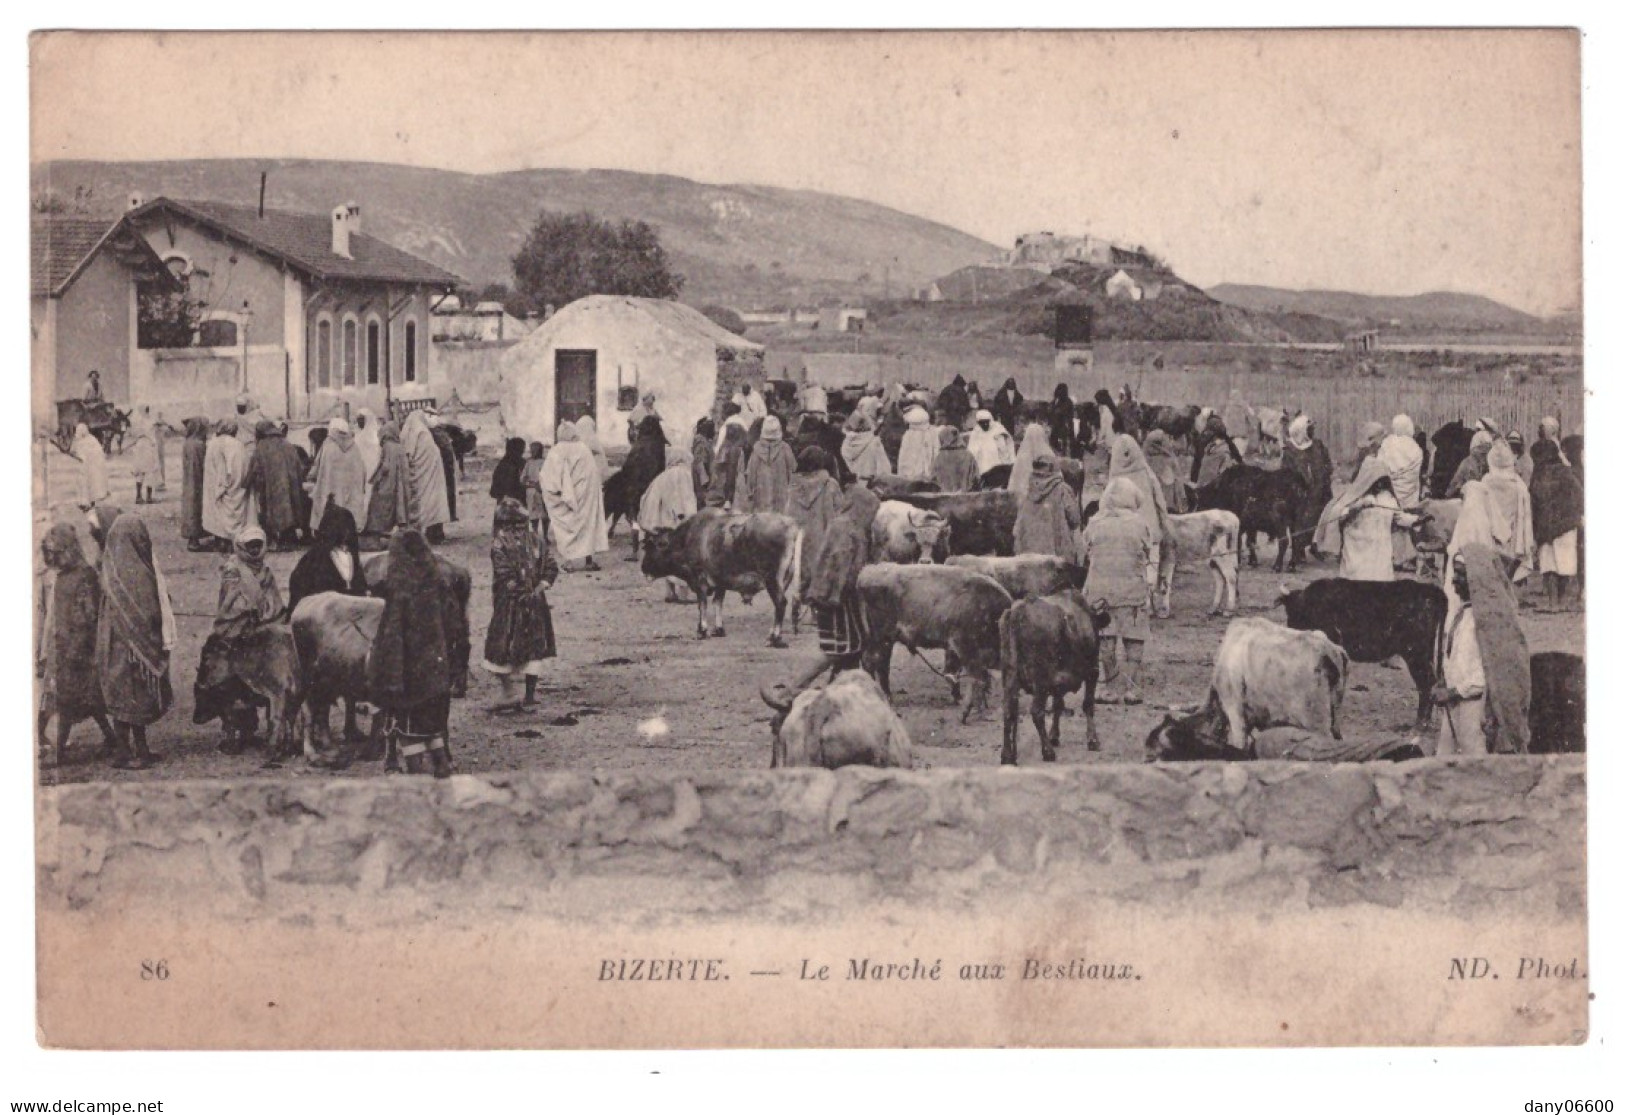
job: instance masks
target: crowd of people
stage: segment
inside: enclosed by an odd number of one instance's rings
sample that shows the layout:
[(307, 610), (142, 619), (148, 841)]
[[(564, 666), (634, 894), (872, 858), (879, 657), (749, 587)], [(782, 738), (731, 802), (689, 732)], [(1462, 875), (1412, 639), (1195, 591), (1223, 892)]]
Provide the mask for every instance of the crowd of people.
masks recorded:
[[(654, 395), (644, 395), (631, 416), (625, 463), (613, 474), (591, 415), (558, 424), (552, 446), (511, 438), (491, 477), (492, 616), (480, 665), (508, 687), (522, 680), (526, 703), (556, 643), (547, 594), (563, 570), (593, 570), (610, 545), (605, 484), (616, 475), (615, 506), (633, 527), (633, 557), (645, 532), (672, 529), (705, 507), (787, 514), (802, 529), (802, 599), (816, 618), (821, 661), (789, 685), (792, 695), (823, 672), (855, 666), (865, 637), (856, 594), (858, 572), (872, 560), (870, 530), (882, 500), (872, 489), (883, 476), (951, 492), (1004, 487), (1016, 495), (1015, 553), (1056, 556), (1086, 567), (1084, 596), (1111, 613), (1106, 703), (1141, 704), (1157, 583), (1173, 566), (1169, 517), (1189, 510), (1188, 468), (1166, 433), (1107, 437), (1096, 512), (1091, 519), (1065, 471), (1085, 442), (1066, 384), (1057, 387), (1044, 417), (1034, 422), (1013, 378), (984, 407), (977, 386), (958, 377), (935, 396), (897, 386), (866, 394), (843, 421), (830, 418), (825, 392), (808, 389), (791, 413), (774, 413), (762, 393), (743, 385), (719, 415), (698, 420), (686, 446), (669, 441)], [(196, 722), (221, 721), (223, 752), (240, 753), (256, 733), (258, 702), (231, 667), (241, 649), (315, 593), (368, 594), (361, 553), (389, 549), (385, 620), (378, 637), (376, 701), (410, 769), (450, 770), (444, 746), (448, 631), (438, 602), (446, 591), (430, 547), (457, 516), (454, 448), (429, 409), (383, 424), (366, 409), (311, 431), (308, 453), (244, 396), (228, 421), (186, 420), (180, 527), (190, 549), (225, 551), (218, 604), (194, 684)], [(155, 762), (145, 731), (170, 708), (175, 618), (144, 520), (112, 510), (100, 444), (81, 426), (72, 451), (82, 459), (84, 523), (58, 523), (44, 536), (38, 641), (43, 692), (38, 734), (60, 763), (73, 725), (93, 718), (114, 766), (142, 769)], [(1481, 419), (1469, 454), (1448, 486), (1462, 500), (1440, 579), (1450, 599), (1440, 703), (1448, 709), (1440, 752), (1482, 753), (1497, 730), (1495, 679), (1520, 643), (1516, 587), (1538, 571), (1556, 608), (1580, 572), (1584, 490), (1554, 418), (1544, 420), (1527, 455), (1518, 436)], [(1312, 550), (1350, 580), (1385, 581), (1420, 569), (1409, 529), (1424, 510), (1423, 454), (1408, 416), (1367, 426), (1346, 484), (1334, 494), (1334, 460), (1307, 415), (1288, 426), (1278, 467), (1298, 473), (1311, 495)], [(266, 551), (307, 544), (284, 593), (265, 563)], [(158, 447), (135, 474), (139, 504), (163, 481), (163, 451)], [(670, 579), (667, 600), (687, 600), (687, 586)], [(59, 726), (53, 746), (43, 737), (53, 714)]]

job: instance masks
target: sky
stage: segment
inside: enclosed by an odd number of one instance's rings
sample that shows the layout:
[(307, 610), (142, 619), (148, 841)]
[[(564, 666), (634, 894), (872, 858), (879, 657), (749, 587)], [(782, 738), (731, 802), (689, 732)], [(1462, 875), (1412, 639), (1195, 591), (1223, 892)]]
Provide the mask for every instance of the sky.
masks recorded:
[(1480, 293), (1539, 314), (1579, 305), (1581, 243), (1579, 38), (1565, 31), (1258, 32), (479, 33), (49, 34), (33, 39), (31, 157), (102, 159), (249, 157), (364, 159), (478, 172), (535, 167), (604, 167), (833, 192), (890, 205), (1005, 245), (1025, 231), (1091, 232), (1151, 248), (1197, 285), (1237, 282), (1403, 294), (1442, 289)]

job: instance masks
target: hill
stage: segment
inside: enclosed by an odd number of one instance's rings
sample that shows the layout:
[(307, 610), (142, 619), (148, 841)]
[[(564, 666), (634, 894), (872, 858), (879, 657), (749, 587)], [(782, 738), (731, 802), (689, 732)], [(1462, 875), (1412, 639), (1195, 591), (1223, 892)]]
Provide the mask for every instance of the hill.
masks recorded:
[(88, 190), (88, 208), (99, 215), (117, 215), (130, 192), (254, 205), (261, 171), (268, 171), (267, 207), (324, 213), (345, 200), (361, 204), (364, 230), (455, 272), (475, 285), (511, 281), (511, 260), (540, 210), (588, 210), (610, 219), (642, 219), (656, 226), (676, 267), (686, 278), (683, 301), (756, 308), (895, 296), (995, 253), (992, 245), (946, 226), (869, 202), (812, 191), (741, 185), (710, 185), (672, 176), (605, 170), (534, 170), (479, 175), (389, 164), (316, 160), (234, 159), (145, 162), (59, 161), (34, 165), (30, 174), (35, 196), (48, 189), (65, 200)]
[(1314, 314), (1353, 326), (1395, 330), (1404, 333), (1534, 333), (1563, 327), (1479, 295), (1451, 292), (1433, 292), (1408, 296), (1372, 295), (1339, 291), (1314, 290), (1294, 291), (1262, 286), (1226, 283), (1209, 288), (1208, 293), (1218, 301), (1254, 312)]

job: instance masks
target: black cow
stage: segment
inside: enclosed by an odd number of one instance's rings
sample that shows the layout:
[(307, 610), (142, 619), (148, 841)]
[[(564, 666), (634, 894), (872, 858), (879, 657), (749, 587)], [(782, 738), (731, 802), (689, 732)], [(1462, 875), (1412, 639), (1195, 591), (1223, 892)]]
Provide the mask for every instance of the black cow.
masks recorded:
[[(972, 712), (985, 707), (992, 668), (999, 663), (998, 619), (1012, 606), (1009, 594), (993, 580), (978, 573), (951, 566), (880, 563), (865, 567), (859, 574), (858, 590), (866, 635), (862, 665), (890, 698), (889, 669), (893, 646), (899, 642), (912, 651), (926, 648), (947, 650), (951, 662), (961, 663), (974, 681), (961, 721), (968, 721)], [(950, 689), (957, 704), (961, 696), (957, 679), (949, 677)]]
[(1014, 556), (1014, 530), (1018, 509), (1018, 500), (1014, 493), (1002, 488), (967, 493), (906, 493), (894, 495), (894, 499), (941, 514), (948, 522), (948, 555), (972, 554)]
[(1529, 752), (1536, 754), (1559, 753), (1583, 753), (1586, 749), (1586, 687), (1584, 658), (1576, 655), (1557, 652), (1540, 652), (1530, 657), (1531, 695), (1529, 718), (1530, 735)]
[[(765, 589), (774, 605), (774, 621), (768, 645), (783, 648), (782, 628), (786, 608), (794, 604), (800, 581), (802, 531), (791, 517), (776, 513), (735, 513), (707, 507), (674, 528), (646, 531), (641, 570), (650, 578), (669, 576), (683, 580), (694, 593), (699, 603), (698, 637), (723, 637), (722, 604), (726, 591), (736, 591), (746, 598)], [(714, 605), (715, 621), (707, 631), (708, 611)]]
[[(1279, 544), (1273, 571), (1280, 573), (1285, 562), (1288, 571), (1295, 571), (1307, 548), (1311, 532), (1294, 533), (1294, 525), (1304, 518), (1311, 496), (1301, 477), (1287, 468), (1266, 469), (1256, 465), (1238, 463), (1229, 468), (1209, 484), (1194, 491), (1195, 510), (1227, 510), (1237, 515), (1248, 550), (1250, 567), (1257, 567), (1256, 534), (1261, 532)], [(1290, 563), (1286, 559), (1290, 548)]]
[[(1082, 687), (1087, 751), (1101, 750), (1094, 719), (1095, 697), (1099, 676), (1099, 633), (1111, 622), (1107, 610), (1091, 611), (1078, 589), (1051, 595), (1027, 598), (1014, 604), (999, 620), (1000, 657), (1004, 703), (1002, 765), (1017, 765), (1021, 692), (1032, 693), (1030, 714), (1039, 736), (1043, 761), (1055, 762), (1064, 697)], [(1044, 719), (1046, 705), (1052, 714), (1047, 734)]]
[(1417, 727), (1424, 728), (1431, 724), (1434, 710), (1430, 694), (1437, 678), (1447, 604), (1446, 592), (1436, 584), (1406, 580), (1382, 582), (1327, 578), (1293, 591), (1283, 591), (1278, 601), (1285, 609), (1288, 627), (1298, 630), (1317, 630), (1344, 648), (1353, 662), (1381, 663), (1397, 655), (1403, 658), (1417, 691)]
[(935, 481), (902, 478), (893, 474), (882, 474), (867, 478), (867, 484), (883, 501), (897, 498), (903, 494), (920, 494), (940, 491), (940, 487)]

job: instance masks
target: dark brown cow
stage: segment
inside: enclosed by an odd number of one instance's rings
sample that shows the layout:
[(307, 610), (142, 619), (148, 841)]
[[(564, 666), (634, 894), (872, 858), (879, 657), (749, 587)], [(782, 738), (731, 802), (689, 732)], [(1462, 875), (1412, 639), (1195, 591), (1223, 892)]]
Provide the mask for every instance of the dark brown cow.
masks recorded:
[(1018, 500), (1015, 494), (1003, 488), (973, 492), (945, 493), (907, 493), (895, 495), (896, 500), (940, 514), (948, 521), (948, 555), (973, 554), (1014, 556), (1014, 529), (1018, 508)]
[[(652, 578), (671, 576), (684, 581), (697, 597), (699, 608), (698, 638), (726, 636), (721, 609), (726, 591), (738, 592), (746, 598), (765, 590), (774, 605), (774, 621), (768, 645), (783, 648), (782, 626), (787, 608), (794, 606), (800, 585), (802, 531), (791, 517), (772, 512), (737, 513), (709, 507), (672, 528), (646, 532), (641, 572)], [(715, 607), (714, 624), (708, 629), (709, 608)]]
[[(1099, 679), (1099, 633), (1111, 622), (1108, 611), (1091, 612), (1077, 589), (1018, 601), (999, 621), (1000, 649), (1004, 703), (1002, 765), (1017, 765), (1020, 696), (1023, 691), (1032, 694), (1031, 717), (1039, 735), (1043, 761), (1055, 762), (1064, 696), (1082, 687), (1088, 751), (1101, 750), (1094, 719), (1096, 685)], [(1044, 720), (1046, 706), (1051, 710), (1051, 723), (1046, 734)]]

